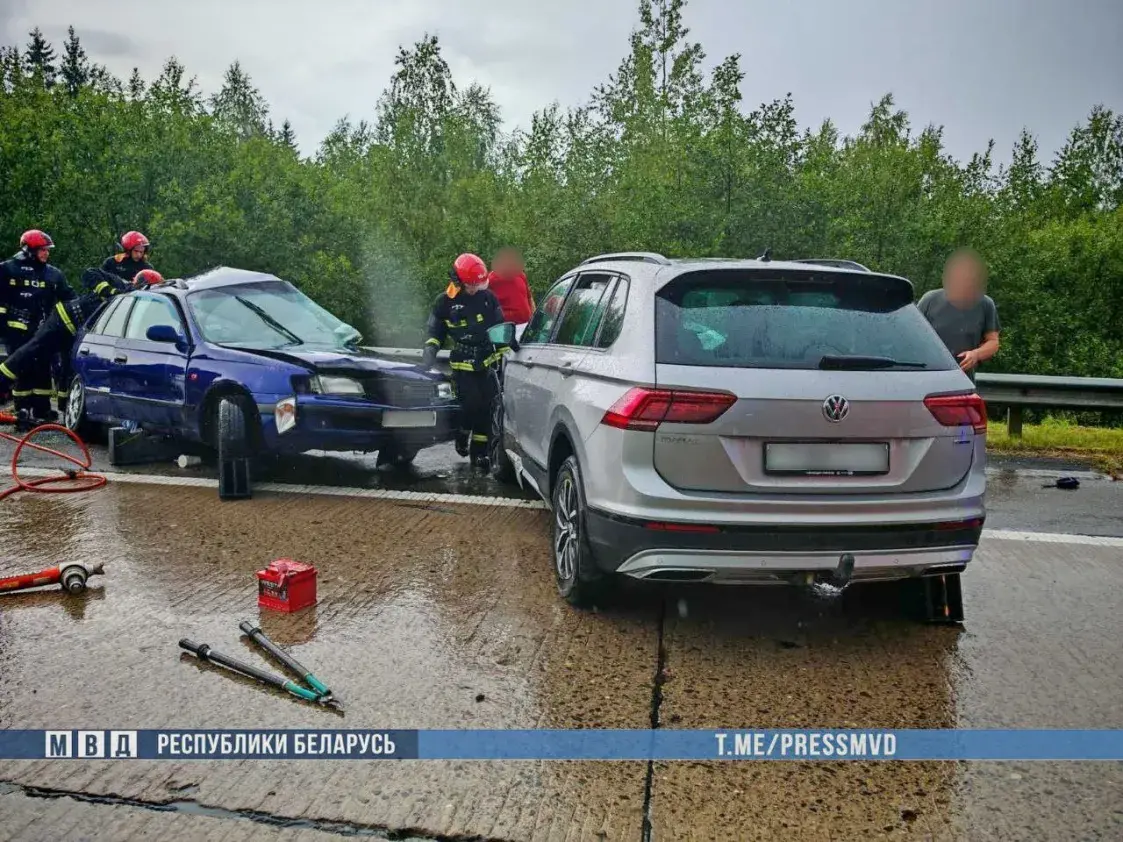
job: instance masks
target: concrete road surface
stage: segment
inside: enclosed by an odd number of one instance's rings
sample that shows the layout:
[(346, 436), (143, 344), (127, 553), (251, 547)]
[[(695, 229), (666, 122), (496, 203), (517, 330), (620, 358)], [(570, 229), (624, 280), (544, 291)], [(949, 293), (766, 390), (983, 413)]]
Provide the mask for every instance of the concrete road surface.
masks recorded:
[[(1071, 534), (1120, 534), (1119, 485), (1089, 478), (1075, 493), (1042, 489), (1046, 477), (994, 477), (994, 525), (964, 582), (968, 623), (961, 629), (917, 625), (900, 619), (885, 588), (839, 603), (778, 589), (630, 588), (615, 608), (579, 613), (558, 600), (551, 581), (546, 515), (447, 464), (410, 482), (361, 466), (321, 494), (302, 488), (325, 478), (295, 474), (282, 490), (270, 485), (253, 500), (221, 504), (204, 474), (183, 486), (179, 470), (146, 470), (82, 495), (16, 495), (0, 504), (0, 574), (68, 560), (106, 561), (107, 573), (84, 598), (32, 592), (0, 597), (0, 727), (423, 728), (1048, 727), (1123, 728), (1123, 540)], [(0, 764), (0, 839), (55, 840), (148, 838), (317, 840), (337, 837), (517, 840), (765, 839), (1112, 840), (1123, 838), (1123, 765), (1102, 763), (711, 763), (236, 761), (196, 762), (51, 762)], [(349, 704), (342, 717), (200, 665), (175, 645), (185, 636), (258, 663), (259, 655), (238, 639), (238, 620), (251, 618), (331, 684)], [(293, 617), (257, 611), (254, 572), (277, 556), (312, 561), (319, 569), (319, 605)]]

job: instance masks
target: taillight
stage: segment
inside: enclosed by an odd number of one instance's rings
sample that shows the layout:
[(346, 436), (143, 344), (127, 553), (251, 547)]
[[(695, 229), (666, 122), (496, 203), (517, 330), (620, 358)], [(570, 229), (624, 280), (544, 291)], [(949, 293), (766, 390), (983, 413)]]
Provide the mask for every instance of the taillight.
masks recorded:
[(738, 400), (735, 395), (724, 392), (713, 392), (662, 390), (634, 387), (624, 394), (606, 413), (602, 420), (603, 424), (625, 430), (654, 431), (661, 423), (704, 424), (714, 422)]
[(971, 426), (976, 434), (986, 435), (987, 429), (987, 422), (985, 401), (977, 394), (941, 396), (930, 396), (924, 399), (925, 405), (940, 424), (947, 427)]

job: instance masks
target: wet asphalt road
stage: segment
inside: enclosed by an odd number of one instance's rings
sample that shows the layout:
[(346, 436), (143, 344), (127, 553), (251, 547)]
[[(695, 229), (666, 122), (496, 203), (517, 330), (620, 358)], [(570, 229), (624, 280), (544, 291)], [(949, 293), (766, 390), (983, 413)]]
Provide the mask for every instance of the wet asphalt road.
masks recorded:
[[(1025, 531), (1123, 535), (1123, 486), (1087, 477), (1075, 493), (1041, 489), (1048, 477), (998, 474), (991, 481), (991, 533), (964, 581), (967, 621), (962, 629), (915, 625), (900, 618), (883, 588), (839, 604), (788, 591), (704, 588), (630, 589), (612, 610), (576, 612), (558, 601), (550, 578), (546, 514), (532, 509), (263, 491), (252, 501), (220, 504), (213, 488), (116, 482), (88, 494), (55, 496), (18, 495), (0, 504), (0, 573), (47, 566), (63, 559), (107, 562), (107, 573), (84, 598), (34, 592), (0, 598), (0, 727), (467, 727), (942, 727), (1123, 727), (1123, 545), (1067, 539), (1041, 540)], [(0, 839), (56, 840), (145, 838), (319, 840), (343, 836), (512, 840), (641, 839), (647, 814), (653, 839), (1123, 839), (1123, 763), (597, 763), (99, 762), (9, 762), (0, 767)], [(175, 646), (184, 635), (256, 662), (238, 636), (237, 621), (258, 619), (269, 634), (331, 683), (349, 703), (343, 719), (199, 665)], [(378, 471), (346, 459), (297, 460), (272, 468), (271, 482), (497, 496), (497, 488), (430, 450), (413, 471)], [(253, 572), (282, 555), (314, 562), (319, 570), (319, 605), (293, 617), (257, 611)], [(208, 471), (146, 466), (144, 473), (205, 478)]]

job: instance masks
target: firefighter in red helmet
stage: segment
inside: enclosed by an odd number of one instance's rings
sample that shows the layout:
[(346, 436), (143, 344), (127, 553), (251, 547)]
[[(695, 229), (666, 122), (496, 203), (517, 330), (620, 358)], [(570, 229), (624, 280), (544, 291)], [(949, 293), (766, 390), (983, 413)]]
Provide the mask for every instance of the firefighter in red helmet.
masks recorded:
[[(0, 386), (10, 381), (18, 380), (23, 372), (45, 360), (59, 359), (58, 385), (60, 391), (59, 408), (65, 415), (68, 405), (68, 395), (73, 377), (70, 362), (70, 356), (78, 330), (100, 310), (103, 304), (113, 296), (160, 283), (164, 279), (154, 270), (141, 270), (131, 282), (122, 281), (117, 275), (92, 267), (83, 273), (82, 281), (86, 290), (85, 294), (57, 304), (42, 322), (33, 337), (0, 363)], [(36, 422), (30, 417), (20, 413), (18, 422), (19, 426), (28, 426)], [(80, 419), (66, 414), (67, 425), (75, 429)]]
[(426, 367), (433, 366), (438, 351), (447, 341), (451, 344), (450, 357), (454, 386), (461, 406), (462, 428), (456, 442), (458, 454), (471, 457), (473, 466), (485, 471), (490, 470), (490, 451), (492, 410), (499, 394), (498, 364), (507, 347), (493, 342), (487, 331), (504, 320), (498, 301), (488, 289), (488, 269), (483, 260), (474, 254), (462, 254), (456, 259), (450, 272), (450, 285), (435, 300), (428, 322), (428, 338), (425, 345), (423, 363)]
[(109, 272), (130, 283), (139, 271), (146, 270), (153, 270), (152, 265), (146, 261), (151, 247), (150, 241), (144, 234), (138, 231), (129, 231), (121, 237), (120, 245), (121, 251), (105, 260), (101, 267), (103, 271)]
[[(13, 354), (33, 337), (43, 321), (58, 303), (73, 300), (76, 296), (59, 269), (49, 264), (50, 253), (54, 246), (53, 240), (41, 230), (33, 229), (22, 234), (19, 254), (0, 265), (0, 323), (7, 355)], [(11, 389), (17, 411), (37, 420), (53, 420), (49, 402), (54, 392), (51, 380), (51, 360), (37, 358), (15, 379)], [(0, 392), (7, 392), (7, 384), (0, 383)]]

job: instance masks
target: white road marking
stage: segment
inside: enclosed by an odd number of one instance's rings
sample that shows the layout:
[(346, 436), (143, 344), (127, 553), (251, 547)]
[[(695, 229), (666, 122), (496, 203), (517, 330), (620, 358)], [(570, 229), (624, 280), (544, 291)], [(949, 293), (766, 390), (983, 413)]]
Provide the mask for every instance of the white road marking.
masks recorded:
[[(253, 490), (285, 494), (316, 495), (387, 500), (422, 504), (435, 503), (488, 506), (534, 510), (546, 510), (545, 504), (539, 500), (527, 500), (505, 497), (448, 493), (432, 493), (400, 490), (277, 483), (256, 483)], [(1123, 547), (1123, 537), (1117, 537), (996, 529), (983, 529), (983, 539), (1084, 545), (1106, 547)], [(112, 483), (196, 487), (218, 489), (218, 480), (200, 477), (168, 475), (154, 475), (128, 472), (100, 471)], [(40, 468), (22, 468), (20, 474), (27, 479), (58, 475), (60, 471)]]

